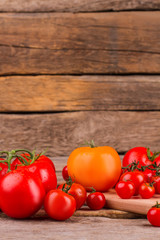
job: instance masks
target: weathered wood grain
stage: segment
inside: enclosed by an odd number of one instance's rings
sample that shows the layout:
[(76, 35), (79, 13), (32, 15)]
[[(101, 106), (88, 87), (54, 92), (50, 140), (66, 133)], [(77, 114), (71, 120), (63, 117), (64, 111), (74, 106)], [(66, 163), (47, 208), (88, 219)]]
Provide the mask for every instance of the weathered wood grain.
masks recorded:
[(38, 218), (34, 217), (33, 219), (23, 220), (19, 220), (9, 219), (0, 218), (0, 230), (3, 234), (3, 240), (14, 239), (20, 240), (22, 239), (27, 240), (31, 239), (36, 240), (42, 239), (46, 240), (53, 239), (57, 240), (62, 239), (67, 240), (71, 239), (75, 239), (79, 240), (86, 239), (92, 240), (99, 239), (106, 239), (106, 238), (114, 240), (121, 240), (125, 239), (132, 240), (143, 240), (141, 239), (149, 240), (153, 238), (153, 235), (155, 240), (159, 240), (159, 228), (152, 227), (146, 219), (111, 219), (103, 217), (76, 217), (74, 216), (67, 220), (63, 222), (58, 222), (48, 218), (44, 217)]
[(87, 11), (85, 12), (96, 11), (108, 11), (112, 10), (116, 11), (123, 10), (128, 10), (141, 9), (145, 10), (154, 9), (160, 9), (160, 1), (158, 0), (140, 0), (142, 1), (134, 0), (128, 0), (130, 1), (124, 0), (101, 0), (103, 1), (95, 0), (60, 0), (62, 1), (54, 0), (26, 0), (28, 1), (22, 0), (2, 0), (4, 1), (0, 1), (0, 11), (17, 12), (49, 12), (53, 11), (62, 12), (82, 12)]
[(13, 76), (9, 77), (0, 77), (0, 84), (1, 93), (0, 110), (2, 112), (17, 112), (19, 111), (24, 112), (28, 111), (35, 112), (33, 111), (40, 112), (47, 111), (51, 112), (58, 111), (70, 111), (93, 110), (160, 110), (160, 76)]
[(21, 13), (17, 14), (1, 13), (0, 18), (0, 74), (57, 74), (106, 73), (160, 73), (159, 67), (160, 65), (160, 16), (159, 12), (117, 12), (115, 13), (81, 13), (77, 14), (67, 13), (29, 14)]
[(18, 115), (10, 114), (0, 114), (0, 136), (1, 134), (0, 143), (1, 149), (8, 149), (25, 147), (31, 149), (35, 148), (39, 151), (48, 147), (48, 155), (52, 157), (59, 156), (66, 156), (70, 154), (73, 149), (79, 146), (86, 140), (94, 139), (97, 145), (109, 145), (115, 148), (120, 152), (124, 152), (133, 147), (141, 145), (144, 146), (149, 147), (154, 151), (158, 151), (160, 148), (159, 134), (160, 130), (160, 112), (150, 111), (145, 112), (123, 111), (100, 111), (96, 112), (94, 111), (86, 112), (82, 112), (47, 114), (29, 114), (25, 115), (17, 114)]

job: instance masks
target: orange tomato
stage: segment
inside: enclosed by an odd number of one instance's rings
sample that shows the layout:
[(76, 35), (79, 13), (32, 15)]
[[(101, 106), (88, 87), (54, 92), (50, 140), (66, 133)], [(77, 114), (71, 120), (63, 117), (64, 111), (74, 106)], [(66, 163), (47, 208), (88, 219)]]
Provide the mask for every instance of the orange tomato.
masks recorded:
[(119, 156), (115, 149), (111, 147), (107, 146), (104, 146), (100, 147), (81, 147), (74, 150), (70, 155), (67, 164), (68, 172), (73, 181), (78, 183), (82, 185), (86, 188), (88, 188), (92, 187), (98, 191), (106, 191), (114, 186), (118, 180), (121, 172), (121, 161)]

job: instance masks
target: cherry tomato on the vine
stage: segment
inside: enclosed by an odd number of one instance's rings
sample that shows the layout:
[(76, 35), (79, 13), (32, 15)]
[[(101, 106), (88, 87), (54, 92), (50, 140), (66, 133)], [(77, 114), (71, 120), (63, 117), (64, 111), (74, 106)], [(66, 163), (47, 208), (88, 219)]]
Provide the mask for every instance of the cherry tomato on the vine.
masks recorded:
[[(75, 198), (76, 202), (76, 209), (80, 209), (83, 204), (85, 203), (87, 195), (85, 188), (81, 185), (76, 183), (73, 183), (71, 186), (71, 187), (68, 192), (68, 194), (72, 195)], [(59, 189), (63, 189), (63, 185), (65, 186), (64, 187), (64, 188), (69, 187), (70, 187), (70, 186), (66, 184), (64, 185), (64, 184), (62, 184), (57, 188)]]
[[(5, 163), (1, 162), (0, 163), (0, 178), (4, 176), (7, 172), (8, 170), (8, 164), (4, 162)], [(0, 160), (5, 160), (1, 158), (0, 158)]]
[(139, 193), (139, 188), (141, 184), (145, 181), (145, 178), (143, 173), (139, 171), (134, 171), (132, 172), (127, 172), (123, 174), (120, 178), (121, 181), (127, 181), (129, 180), (133, 182), (135, 186), (135, 194), (133, 195), (138, 195)]
[(119, 181), (116, 186), (115, 188), (116, 192), (120, 198), (124, 199), (128, 199), (132, 197), (135, 193), (135, 186), (133, 182), (128, 180), (129, 181)]
[(8, 173), (2, 178), (0, 180), (0, 206), (3, 212), (7, 215), (13, 218), (25, 218), (29, 217), (38, 211), (42, 206), (45, 195), (45, 191), (42, 183), (40, 179), (32, 173), (25, 169), (20, 169), (18, 170), (14, 170)]
[(152, 206), (151, 210), (150, 208), (147, 214), (147, 218), (148, 220), (153, 226), (160, 227), (160, 204), (158, 204), (158, 201), (155, 206)]
[(142, 183), (139, 188), (139, 194), (140, 194), (142, 198), (147, 199), (151, 198), (155, 193), (155, 189), (153, 185), (150, 183), (145, 183), (147, 182), (143, 183)]
[(94, 193), (90, 193), (87, 198), (86, 201), (87, 204), (90, 209), (95, 210), (99, 210), (103, 208), (105, 204), (106, 201), (105, 198), (104, 194), (100, 192), (92, 192)]
[(156, 183), (154, 184), (155, 192), (158, 194), (160, 194), (160, 176), (153, 176), (152, 178), (152, 182)]
[(52, 190), (48, 192), (45, 198), (44, 205), (45, 210), (48, 215), (53, 219), (62, 221), (67, 219), (71, 217), (75, 211), (76, 209), (76, 202), (73, 196), (70, 195), (64, 192), (59, 189), (55, 189), (57, 190)]
[(62, 175), (64, 180), (66, 181), (70, 178), (69, 177), (67, 166), (65, 166), (62, 171)]
[[(134, 162), (138, 163), (139, 161), (139, 165), (137, 166), (141, 167), (139, 166), (144, 166), (152, 164), (152, 162), (149, 158), (147, 151), (147, 148), (143, 147), (137, 147), (130, 149), (125, 155), (123, 159), (123, 164), (121, 164), (125, 167), (130, 164)], [(151, 157), (154, 154), (151, 151), (149, 153)]]

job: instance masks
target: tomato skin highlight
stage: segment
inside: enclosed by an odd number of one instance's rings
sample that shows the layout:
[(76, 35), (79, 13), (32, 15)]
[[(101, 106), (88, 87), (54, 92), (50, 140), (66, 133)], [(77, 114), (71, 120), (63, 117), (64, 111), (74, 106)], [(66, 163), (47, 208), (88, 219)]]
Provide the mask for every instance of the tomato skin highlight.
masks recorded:
[(142, 183), (139, 188), (139, 193), (143, 199), (148, 199), (152, 197), (155, 193), (155, 189), (154, 186), (150, 186), (150, 184), (148, 183)]
[(114, 148), (107, 146), (103, 146), (105, 147), (93, 147), (95, 148), (87, 147), (81, 147), (74, 150), (70, 155), (68, 159), (67, 166), (69, 175), (72, 179), (73, 181), (82, 185), (86, 188), (90, 188), (93, 187), (96, 191), (100, 191), (101, 192), (106, 191), (114, 186), (118, 180), (121, 172), (121, 161), (119, 156), (115, 149), (112, 149)]
[(40, 179), (36, 177), (26, 169), (24, 170), (14, 170), (8, 173), (2, 178), (0, 180), (0, 205), (3, 212), (10, 217), (15, 218), (26, 218), (31, 216), (39, 210), (42, 206), (44, 199), (45, 195), (45, 191)]
[(160, 208), (153, 207), (150, 209), (149, 210), (147, 214), (147, 218), (148, 220), (153, 226), (160, 227)]
[(103, 193), (99, 192), (92, 192), (94, 193), (90, 193), (87, 198), (86, 201), (87, 204), (90, 209), (95, 210), (99, 210), (103, 208), (105, 204), (106, 200), (105, 199), (105, 195), (104, 197)]
[(135, 186), (133, 182), (129, 181), (119, 181), (116, 186), (115, 189), (118, 196), (123, 199), (130, 199), (135, 193)]
[[(86, 190), (85, 189), (82, 185), (75, 183), (73, 183), (69, 191), (68, 190), (68, 194), (72, 195), (75, 198), (76, 202), (76, 208), (77, 210), (81, 208), (81, 206), (85, 203), (87, 196)], [(57, 188), (62, 190), (63, 186), (63, 184), (62, 184), (58, 186), (59, 187)], [(65, 187), (69, 185), (65, 184)]]
[[(138, 163), (139, 161), (139, 167), (148, 165), (152, 164), (152, 161), (150, 161), (147, 155), (147, 148), (143, 147), (137, 147), (130, 149), (125, 155), (123, 159), (123, 164), (122, 162), (123, 167), (125, 167), (130, 164), (134, 162)], [(152, 156), (153, 154), (150, 150), (150, 155)]]
[(59, 189), (55, 190), (52, 190), (48, 192), (45, 198), (44, 203), (44, 207), (47, 214), (52, 218), (56, 220), (63, 221), (71, 217), (74, 213), (76, 209), (76, 202), (74, 198), (70, 195), (64, 192)]
[(120, 178), (121, 181), (126, 181), (130, 180), (134, 183), (135, 187), (135, 194), (134, 194), (135, 196), (139, 194), (139, 188), (141, 184), (145, 181), (145, 177), (143, 173), (139, 171), (135, 171), (131, 172), (127, 172), (123, 174), (122, 175)]

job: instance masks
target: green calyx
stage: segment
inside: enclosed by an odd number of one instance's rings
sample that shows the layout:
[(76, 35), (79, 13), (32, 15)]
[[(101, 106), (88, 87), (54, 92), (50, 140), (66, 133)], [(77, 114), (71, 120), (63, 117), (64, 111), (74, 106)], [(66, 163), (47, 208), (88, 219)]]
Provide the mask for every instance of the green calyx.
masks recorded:
[(153, 207), (152, 205), (152, 208), (160, 208), (160, 205), (157, 200), (156, 203)]
[(85, 141), (84, 144), (80, 145), (83, 146), (90, 146), (88, 147), (93, 148), (97, 147), (92, 139), (89, 143), (89, 141)]
[(8, 167), (8, 171), (6, 172), (10, 172), (11, 170), (11, 165), (12, 159), (17, 158), (18, 158), (22, 165), (22, 166), (26, 166), (31, 164), (35, 162), (39, 157), (45, 153), (46, 152), (43, 152), (39, 154), (36, 155), (34, 150), (33, 152), (32, 152), (27, 149), (15, 149), (17, 150), (5, 151), (0, 151), (0, 156), (1, 154), (2, 158), (6, 158), (4, 160), (0, 160), (0, 163), (7, 163)]

